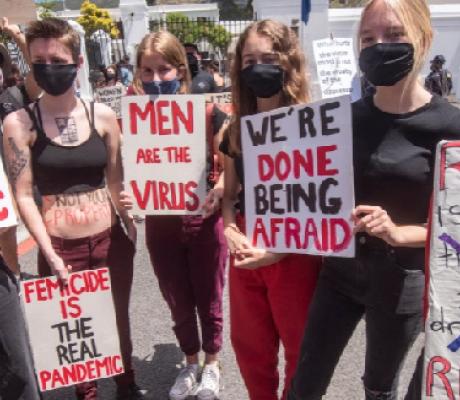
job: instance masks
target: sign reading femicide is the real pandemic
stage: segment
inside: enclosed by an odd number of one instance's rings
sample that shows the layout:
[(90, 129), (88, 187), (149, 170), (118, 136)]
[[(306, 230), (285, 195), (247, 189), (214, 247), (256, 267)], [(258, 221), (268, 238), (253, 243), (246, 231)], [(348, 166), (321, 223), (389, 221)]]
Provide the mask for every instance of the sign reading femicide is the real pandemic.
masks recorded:
[(247, 235), (254, 245), (275, 252), (300, 253), (348, 257), (354, 256), (354, 243), (350, 218), (354, 203), (354, 191), (352, 157), (351, 105), (348, 95), (334, 99), (286, 107), (242, 118), (241, 131), (245, 177), (245, 210)]
[(322, 98), (329, 98), (348, 94), (352, 94), (353, 87), (353, 80), (356, 76), (357, 71), (353, 47), (353, 40), (350, 38), (327, 38), (313, 41), (313, 48), (318, 74), (322, 94)]
[(140, 215), (174, 215), (197, 214), (201, 213), (201, 206), (206, 194), (206, 140), (205, 117), (205, 98), (201, 95), (162, 95), (160, 96), (131, 96), (122, 98), (123, 142), (122, 151), (126, 185), (133, 195), (134, 206), (133, 213)]
[(55, 277), (50, 277), (25, 281), (21, 282), (21, 290), (29, 332), (36, 373), (41, 391), (46, 391), (121, 374), (124, 370), (121, 356), (111, 289), (109, 270), (105, 268), (94, 270), (87, 270), (70, 274), (67, 286), (62, 286)]
[(427, 314), (425, 325), (424, 375), (422, 390), (422, 399), (451, 400), (460, 398), (460, 240), (460, 141), (450, 142), (443, 141), (438, 144), (436, 157), (433, 200), (430, 221), (430, 239), (429, 252), (427, 258), (428, 264), (425, 272), (428, 276), (427, 287)]

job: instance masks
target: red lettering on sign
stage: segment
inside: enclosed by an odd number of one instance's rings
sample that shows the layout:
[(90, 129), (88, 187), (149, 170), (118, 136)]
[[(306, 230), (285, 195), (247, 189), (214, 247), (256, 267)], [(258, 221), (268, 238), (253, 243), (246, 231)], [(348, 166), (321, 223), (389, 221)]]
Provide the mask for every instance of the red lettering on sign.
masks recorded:
[[(455, 400), (455, 397), (449, 379), (446, 375), (451, 371), (451, 365), (450, 361), (440, 356), (432, 357), (428, 364), (426, 374), (426, 395), (432, 398), (433, 394), (434, 379), (436, 375), (441, 381), (444, 387), (447, 396), (449, 400)], [(435, 364), (439, 364), (440, 368), (439, 370), (435, 371)]]

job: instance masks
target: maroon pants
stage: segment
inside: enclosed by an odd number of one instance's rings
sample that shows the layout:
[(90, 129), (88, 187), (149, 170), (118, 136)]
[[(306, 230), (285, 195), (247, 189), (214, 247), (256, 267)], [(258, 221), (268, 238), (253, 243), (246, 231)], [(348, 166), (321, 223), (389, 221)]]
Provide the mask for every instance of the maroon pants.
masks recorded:
[[(118, 221), (114, 226), (93, 236), (75, 239), (64, 239), (57, 237), (51, 237), (52, 246), (56, 252), (63, 260), (66, 265), (71, 265), (73, 272), (104, 267), (108, 267), (110, 271), (112, 289), (116, 318), (125, 373), (114, 378), (121, 393), (127, 389), (130, 384), (134, 382), (134, 373), (132, 367), (132, 346), (129, 321), (129, 302), (133, 276), (133, 260), (135, 252), (135, 247), (123, 230)], [(97, 398), (97, 389), (96, 382), (88, 382), (83, 384), (79, 384), (76, 389), (78, 398), (88, 400)], [(38, 262), (38, 270), (41, 277), (53, 275), (51, 269), (43, 255), (39, 251)]]
[[(181, 349), (186, 355), (192, 355), (198, 353), (200, 349), (209, 354), (215, 354), (221, 350), (222, 344), (223, 314), (222, 297), (223, 293), (225, 265), (228, 253), (225, 239), (223, 235), (223, 224), (220, 216), (214, 215), (207, 219), (197, 216), (151, 216), (146, 218), (146, 241), (155, 273), (158, 279), (161, 292), (170, 309), (174, 323), (174, 330)], [(201, 347), (197, 319), (197, 312), (199, 317), (202, 330)]]

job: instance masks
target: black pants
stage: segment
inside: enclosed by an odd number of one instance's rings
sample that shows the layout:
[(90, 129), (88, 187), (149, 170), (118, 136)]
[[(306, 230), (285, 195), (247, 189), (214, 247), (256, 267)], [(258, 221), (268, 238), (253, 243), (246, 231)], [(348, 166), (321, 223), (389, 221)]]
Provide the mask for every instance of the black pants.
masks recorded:
[(9, 400), (36, 400), (40, 399), (36, 382), (25, 325), (18, 295), (18, 290), (15, 278), (7, 269), (0, 257), (0, 399)]
[(363, 379), (367, 400), (396, 400), (399, 371), (409, 349), (421, 330), (422, 324), (422, 299), (424, 287), (424, 273), (419, 269), (405, 269), (395, 249), (382, 245), (378, 248), (370, 248), (363, 245), (357, 251), (357, 257), (353, 259), (326, 258), (311, 306), (297, 369), (288, 398), (290, 400), (319, 400), (325, 394), (336, 366), (342, 353), (360, 320), (364, 315), (366, 323), (366, 342), (365, 369)]

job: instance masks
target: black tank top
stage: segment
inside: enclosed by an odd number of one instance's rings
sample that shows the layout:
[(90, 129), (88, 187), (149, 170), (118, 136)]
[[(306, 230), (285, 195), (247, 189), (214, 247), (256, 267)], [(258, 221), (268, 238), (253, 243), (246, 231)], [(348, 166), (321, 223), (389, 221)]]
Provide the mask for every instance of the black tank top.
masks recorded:
[(91, 131), (87, 140), (77, 146), (66, 146), (53, 142), (44, 132), (39, 103), (38, 101), (34, 103), (33, 110), (25, 106), (33, 124), (32, 130), (36, 130), (37, 138), (31, 149), (32, 157), (32, 166), (34, 181), (41, 195), (68, 194), (91, 191), (105, 187), (105, 168), (107, 164), (107, 150), (104, 141), (95, 128), (94, 123), (94, 103), (91, 101), (91, 119), (86, 104), (82, 101)]

